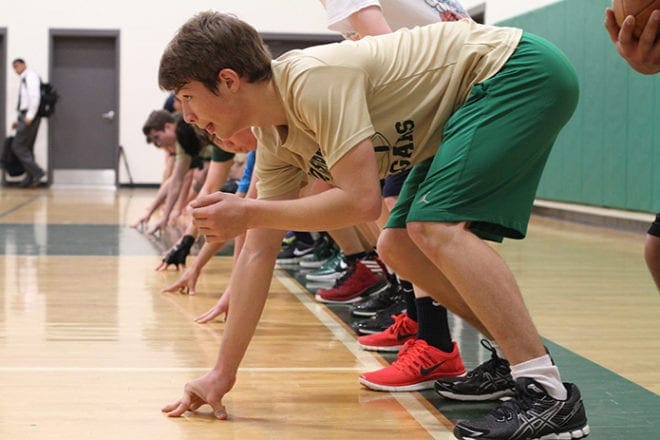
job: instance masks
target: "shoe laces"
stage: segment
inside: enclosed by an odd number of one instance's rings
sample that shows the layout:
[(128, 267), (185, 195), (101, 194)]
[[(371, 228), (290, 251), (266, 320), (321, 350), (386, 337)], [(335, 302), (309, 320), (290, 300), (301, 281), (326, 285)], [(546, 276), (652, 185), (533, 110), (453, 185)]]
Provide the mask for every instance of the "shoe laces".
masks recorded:
[(483, 339), (480, 341), (482, 346), (491, 352), (491, 359), (483, 363), (475, 368), (466, 375), (467, 378), (479, 377), (486, 371), (497, 371), (500, 369), (509, 368), (509, 362), (506, 360), (498, 356), (496, 350), (487, 339)]
[(509, 420), (515, 417), (519, 413), (523, 413), (528, 411), (533, 407), (536, 400), (532, 394), (526, 390), (525, 386), (519, 382), (515, 382), (514, 397), (506, 401), (492, 412), (492, 415), (499, 421)]
[(434, 360), (429, 353), (428, 346), (422, 339), (412, 339), (404, 343), (398, 354), (397, 359), (392, 364), (392, 366), (402, 371), (407, 370), (413, 372), (418, 373), (420, 367), (423, 367), (434, 363)]
[(394, 322), (390, 327), (388, 327), (387, 331), (392, 334), (398, 334), (403, 332), (407, 323), (408, 318), (406, 313), (399, 313), (401, 314), (391, 316)]

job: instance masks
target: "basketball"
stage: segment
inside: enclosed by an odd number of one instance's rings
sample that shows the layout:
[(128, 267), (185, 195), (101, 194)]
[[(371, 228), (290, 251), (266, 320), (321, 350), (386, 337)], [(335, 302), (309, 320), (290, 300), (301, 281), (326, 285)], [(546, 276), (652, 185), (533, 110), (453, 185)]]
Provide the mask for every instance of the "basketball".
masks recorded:
[(633, 32), (635, 37), (639, 38), (653, 10), (660, 9), (660, 0), (613, 0), (612, 4), (617, 24), (621, 26), (623, 22), (628, 15), (633, 15), (635, 18), (635, 26)]

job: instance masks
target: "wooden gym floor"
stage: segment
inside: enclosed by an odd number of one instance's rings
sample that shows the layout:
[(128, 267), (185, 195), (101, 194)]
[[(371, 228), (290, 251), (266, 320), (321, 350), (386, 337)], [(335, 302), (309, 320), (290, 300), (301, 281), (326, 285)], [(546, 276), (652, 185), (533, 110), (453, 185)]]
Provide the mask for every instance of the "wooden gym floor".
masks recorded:
[[(240, 369), (237, 384), (225, 400), (231, 421), (214, 421), (207, 410), (178, 419), (166, 418), (158, 408), (180, 397), (183, 383), (204, 373), (214, 362), (224, 323), (196, 324), (191, 319), (209, 308), (227, 283), (231, 257), (215, 257), (199, 281), (197, 295), (163, 294), (159, 291), (179, 277), (176, 271), (154, 272), (167, 237), (149, 238), (127, 227), (143, 210), (155, 193), (151, 190), (60, 189), (0, 190), (0, 439), (308, 439), (398, 439), (451, 438), (452, 424), (458, 419), (482, 414), (493, 407), (493, 403), (461, 403), (441, 400), (432, 393), (379, 393), (360, 388), (357, 373), (385, 365), (388, 359), (359, 350), (344, 307), (331, 309), (314, 301), (312, 295), (289, 273), (278, 269), (261, 323)], [(534, 217), (527, 240), (507, 242), (498, 248), (517, 276), (529, 308), (566, 381), (578, 382), (583, 394), (594, 439), (657, 439), (660, 426), (660, 299), (642, 260), (643, 236)], [(466, 366), (471, 369), (489, 356), (479, 345), (479, 334), (459, 320), (451, 318), (453, 336), (459, 342)]]

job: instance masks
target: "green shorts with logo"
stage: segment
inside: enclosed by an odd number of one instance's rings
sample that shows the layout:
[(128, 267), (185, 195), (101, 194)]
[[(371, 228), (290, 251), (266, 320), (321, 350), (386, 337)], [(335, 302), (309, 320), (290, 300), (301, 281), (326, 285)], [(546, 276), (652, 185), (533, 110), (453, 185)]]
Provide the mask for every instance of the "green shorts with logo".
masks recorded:
[(489, 79), (474, 86), (467, 100), (448, 120), (443, 130), (443, 139), (435, 156), (415, 165), (405, 182), (387, 223), (387, 228), (405, 228), (407, 222), (470, 222), (470, 229), (481, 238), (502, 242), (504, 237), (520, 239), (525, 237), (533, 202), (545, 163), (558, 133), (574, 112), (578, 98), (578, 84), (575, 71), (565, 55), (551, 43), (535, 35), (524, 33), (518, 47), (500, 71)]

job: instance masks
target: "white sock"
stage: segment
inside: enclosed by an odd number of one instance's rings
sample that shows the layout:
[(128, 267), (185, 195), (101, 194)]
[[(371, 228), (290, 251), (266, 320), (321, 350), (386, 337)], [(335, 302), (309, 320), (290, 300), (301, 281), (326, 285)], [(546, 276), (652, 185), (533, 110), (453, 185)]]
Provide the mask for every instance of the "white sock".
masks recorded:
[(497, 356), (503, 359), (507, 359), (506, 358), (501, 350), (500, 346), (493, 340), (489, 339), (488, 340), (492, 347), (495, 351)]
[(521, 377), (531, 378), (543, 386), (548, 395), (557, 400), (566, 400), (567, 396), (567, 392), (561, 380), (559, 371), (557, 367), (553, 365), (550, 356), (546, 355), (518, 364), (511, 366), (511, 373), (514, 379)]

